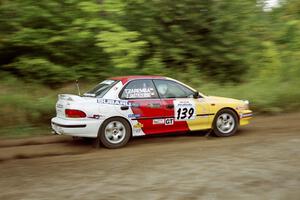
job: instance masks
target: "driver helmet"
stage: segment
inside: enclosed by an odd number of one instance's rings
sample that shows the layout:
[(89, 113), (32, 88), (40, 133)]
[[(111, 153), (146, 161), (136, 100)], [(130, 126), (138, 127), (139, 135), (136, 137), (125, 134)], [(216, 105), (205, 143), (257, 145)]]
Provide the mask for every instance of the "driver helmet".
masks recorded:
[(157, 89), (160, 95), (166, 95), (167, 91), (167, 89), (168, 89), (166, 84), (161, 84), (157, 86)]

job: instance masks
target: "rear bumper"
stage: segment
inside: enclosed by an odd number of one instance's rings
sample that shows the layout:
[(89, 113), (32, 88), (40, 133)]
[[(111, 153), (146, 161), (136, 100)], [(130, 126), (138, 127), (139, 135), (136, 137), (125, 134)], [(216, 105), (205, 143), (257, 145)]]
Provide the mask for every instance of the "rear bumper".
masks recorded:
[(67, 135), (81, 137), (87, 137), (96, 138), (98, 133), (99, 128), (103, 121), (98, 119), (79, 119), (81, 120), (75, 119), (65, 119), (57, 117), (55, 117), (51, 119), (51, 126), (54, 132), (61, 135)]

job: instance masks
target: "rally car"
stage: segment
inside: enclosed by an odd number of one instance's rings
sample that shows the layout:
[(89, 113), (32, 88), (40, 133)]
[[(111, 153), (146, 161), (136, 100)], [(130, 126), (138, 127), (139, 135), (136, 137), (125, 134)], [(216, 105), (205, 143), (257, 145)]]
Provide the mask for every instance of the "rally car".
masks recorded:
[(231, 136), (235, 134), (239, 125), (247, 125), (252, 116), (252, 112), (249, 108), (249, 102), (246, 100), (239, 100), (228, 98), (209, 96), (202, 94), (185, 84), (171, 78), (159, 76), (124, 76), (120, 77), (112, 77), (100, 83), (95, 87), (81, 96), (69, 94), (59, 94), (56, 106), (56, 117), (52, 118), (51, 125), (54, 133), (86, 138), (94, 138), (105, 147), (110, 148), (118, 148), (126, 145), (131, 137), (155, 134), (193, 131), (204, 130), (212, 130), (216, 136)]

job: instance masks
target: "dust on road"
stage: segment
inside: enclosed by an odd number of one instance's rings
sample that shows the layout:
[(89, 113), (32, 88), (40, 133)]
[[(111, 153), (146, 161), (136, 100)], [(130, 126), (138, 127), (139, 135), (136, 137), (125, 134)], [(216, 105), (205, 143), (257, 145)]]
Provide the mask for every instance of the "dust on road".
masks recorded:
[[(102, 149), (96, 150), (91, 148), (90, 144), (67, 140), (63, 142), (47, 144), (39, 143), (15, 146), (4, 146), (0, 148), (0, 157), (10, 155), (0, 163), (0, 199), (154, 199), (300, 199), (300, 112), (272, 117), (261, 116), (256, 118), (250, 126), (241, 129), (236, 136), (227, 138), (204, 137), (203, 135), (183, 135), (141, 138), (133, 139), (125, 148), (113, 150)], [(29, 155), (40, 155), (33, 158)], [(18, 157), (13, 155), (24, 155)]]

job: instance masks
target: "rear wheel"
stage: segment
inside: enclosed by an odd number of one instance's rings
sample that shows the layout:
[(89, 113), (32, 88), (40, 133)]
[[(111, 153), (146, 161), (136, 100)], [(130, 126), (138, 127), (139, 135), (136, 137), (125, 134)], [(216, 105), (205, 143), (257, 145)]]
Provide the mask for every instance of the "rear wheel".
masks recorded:
[(102, 125), (98, 134), (98, 139), (104, 147), (112, 149), (115, 148), (119, 148), (125, 146), (129, 140), (131, 136), (131, 129), (129, 123), (124, 119), (117, 117), (115, 118), (111, 118), (105, 121)]
[(213, 123), (213, 130), (215, 135), (218, 136), (225, 137), (234, 135), (236, 133), (238, 126), (238, 118), (235, 112), (229, 109), (224, 109), (220, 111), (219, 111), (216, 116)]

